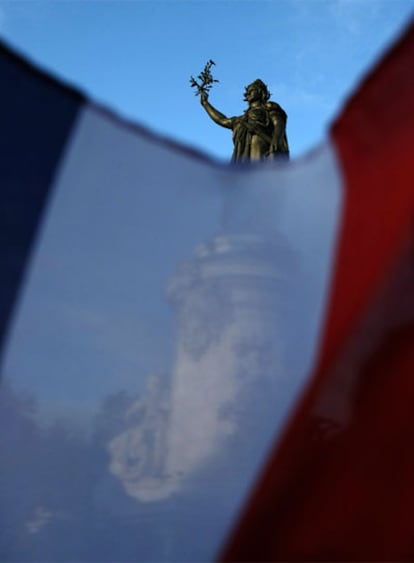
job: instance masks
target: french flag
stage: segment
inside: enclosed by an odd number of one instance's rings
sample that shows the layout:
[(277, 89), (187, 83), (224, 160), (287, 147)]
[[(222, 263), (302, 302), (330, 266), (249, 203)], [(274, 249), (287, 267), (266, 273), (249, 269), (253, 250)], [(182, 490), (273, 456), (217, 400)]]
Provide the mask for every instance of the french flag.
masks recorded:
[(1, 561), (409, 561), (414, 557), (414, 229), (414, 28), (411, 24), (349, 100), (324, 143), (297, 161), (224, 165), (123, 120), (33, 66), (4, 45), (0, 47), (0, 265), (0, 557)]

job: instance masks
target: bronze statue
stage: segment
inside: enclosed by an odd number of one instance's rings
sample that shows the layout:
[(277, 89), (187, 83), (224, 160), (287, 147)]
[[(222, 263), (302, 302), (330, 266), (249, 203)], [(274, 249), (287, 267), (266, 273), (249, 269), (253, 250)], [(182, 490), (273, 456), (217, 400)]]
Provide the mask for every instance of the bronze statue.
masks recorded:
[(211, 66), (216, 63), (210, 60), (203, 71), (198, 77), (201, 83), (197, 82), (192, 76), (190, 80), (191, 86), (197, 88), (196, 95), (200, 95), (201, 103), (211, 119), (221, 126), (232, 129), (234, 148), (232, 161), (245, 161), (279, 157), (289, 158), (289, 150), (286, 132), (287, 115), (280, 105), (269, 100), (270, 92), (262, 80), (257, 79), (245, 88), (244, 100), (248, 102), (248, 107), (242, 116), (228, 118), (211, 105), (208, 100), (209, 91), (216, 80), (211, 76)]

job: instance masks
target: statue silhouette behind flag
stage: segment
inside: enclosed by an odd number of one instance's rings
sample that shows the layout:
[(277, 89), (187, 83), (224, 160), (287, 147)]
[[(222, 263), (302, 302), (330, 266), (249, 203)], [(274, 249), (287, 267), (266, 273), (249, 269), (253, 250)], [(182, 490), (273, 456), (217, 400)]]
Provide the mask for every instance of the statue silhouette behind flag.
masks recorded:
[(191, 86), (197, 88), (196, 95), (200, 95), (200, 102), (212, 120), (223, 127), (232, 129), (234, 148), (232, 161), (246, 161), (280, 157), (289, 158), (289, 150), (286, 132), (287, 115), (280, 105), (269, 100), (271, 95), (265, 83), (261, 80), (257, 79), (245, 88), (244, 100), (249, 104), (242, 116), (227, 117), (210, 104), (208, 98), (213, 82), (219, 82), (212, 77), (210, 68), (215, 63), (210, 60), (198, 77), (199, 83), (192, 76), (190, 80)]

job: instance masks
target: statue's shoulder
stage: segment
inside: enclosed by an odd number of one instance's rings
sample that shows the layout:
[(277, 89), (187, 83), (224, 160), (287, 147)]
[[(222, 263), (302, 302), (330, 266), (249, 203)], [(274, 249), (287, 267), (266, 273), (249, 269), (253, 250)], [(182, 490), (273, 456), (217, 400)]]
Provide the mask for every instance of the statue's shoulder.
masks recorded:
[(276, 113), (283, 116), (285, 119), (287, 116), (287, 115), (285, 111), (283, 109), (278, 103), (270, 101), (269, 100), (266, 104), (266, 110), (267, 108), (269, 112)]

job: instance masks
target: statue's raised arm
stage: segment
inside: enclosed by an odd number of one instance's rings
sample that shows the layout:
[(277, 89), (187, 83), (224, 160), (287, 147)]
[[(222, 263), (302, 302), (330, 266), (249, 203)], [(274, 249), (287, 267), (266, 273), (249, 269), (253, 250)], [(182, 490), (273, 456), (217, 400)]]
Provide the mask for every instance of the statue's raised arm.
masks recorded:
[(191, 77), (190, 81), (192, 86), (197, 88), (196, 95), (200, 95), (200, 101), (207, 113), (214, 122), (233, 131), (233, 138), (234, 148), (232, 160), (237, 161), (245, 161), (279, 157), (289, 158), (289, 149), (286, 132), (287, 114), (278, 103), (270, 101), (270, 93), (266, 85), (262, 80), (257, 79), (245, 88), (244, 100), (249, 104), (242, 116), (228, 118), (211, 105), (207, 99), (213, 82), (219, 82), (213, 79), (210, 69), (214, 61), (209, 61), (204, 70), (198, 77), (201, 81), (201, 85)]
[(201, 104), (214, 122), (223, 127), (233, 129), (233, 124), (234, 118), (229, 118), (220, 112), (213, 106), (209, 103), (207, 94), (201, 94), (200, 98)]

